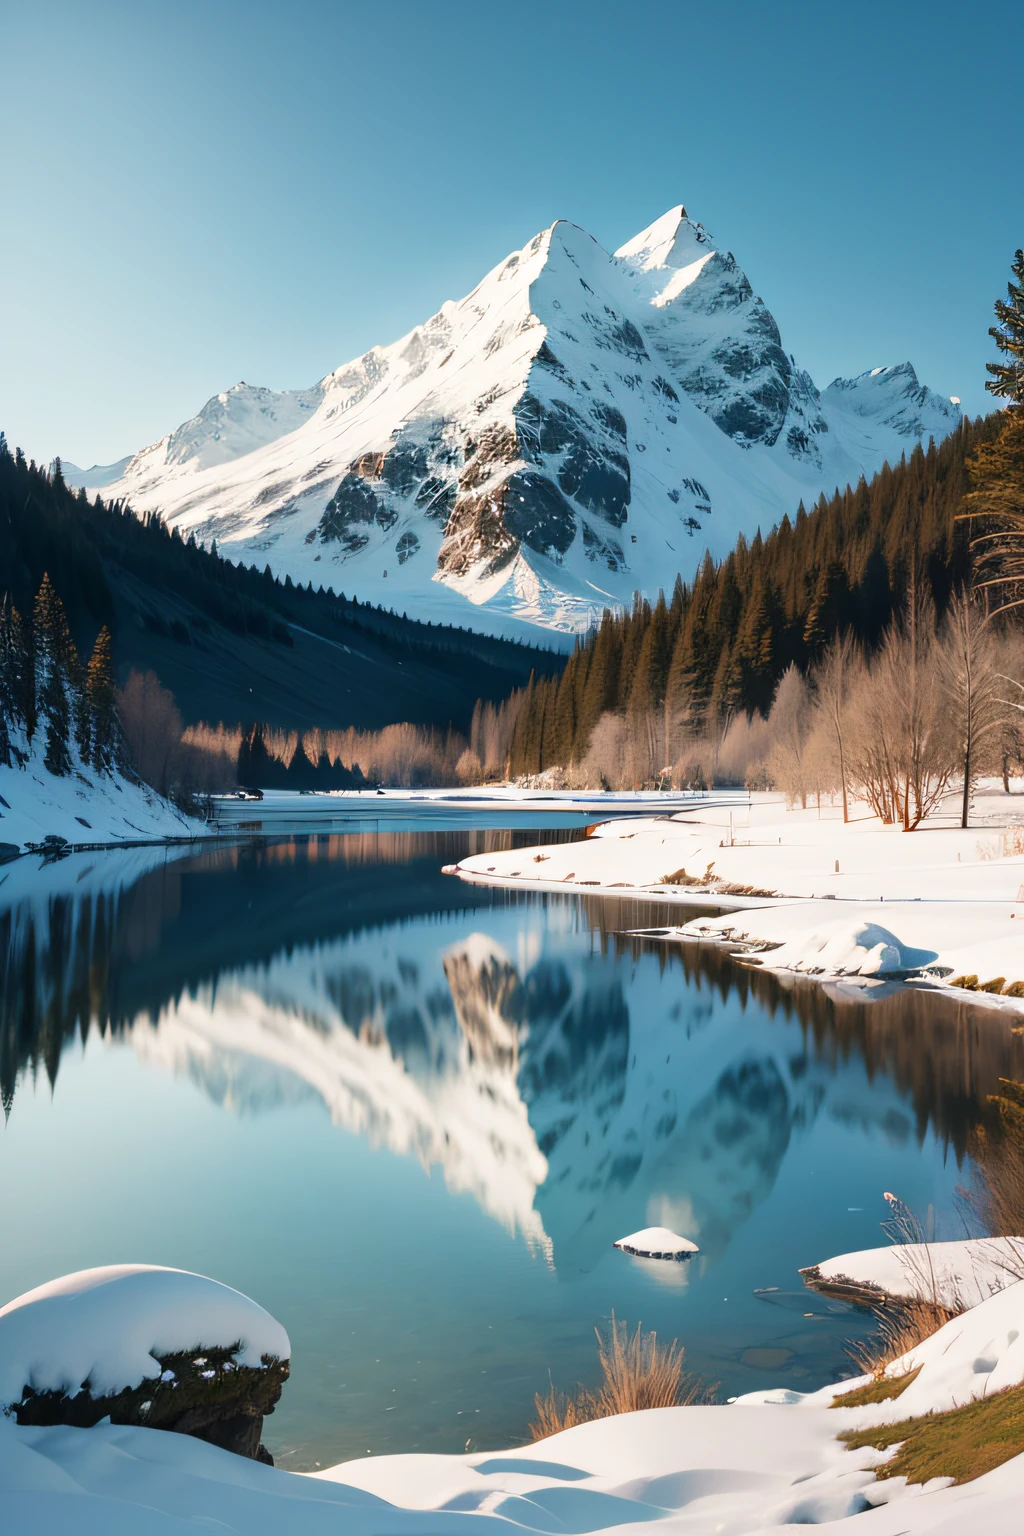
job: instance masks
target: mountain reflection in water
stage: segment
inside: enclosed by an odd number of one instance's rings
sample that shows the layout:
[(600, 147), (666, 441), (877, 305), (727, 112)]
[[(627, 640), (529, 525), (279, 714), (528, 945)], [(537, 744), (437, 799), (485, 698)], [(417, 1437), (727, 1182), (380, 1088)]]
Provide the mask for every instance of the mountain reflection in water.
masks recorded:
[[(571, 1382), (588, 1367), (594, 1323), (613, 1306), (684, 1336), (693, 1359), (732, 1392), (770, 1384), (759, 1362), (786, 1358), (785, 1372), (811, 1386), (844, 1372), (843, 1337), (858, 1330), (844, 1310), (799, 1325), (821, 1303), (799, 1293), (771, 1308), (751, 1295), (770, 1282), (798, 1289), (796, 1265), (878, 1240), (876, 1216), (855, 1215), (888, 1186), (944, 1201), (947, 1228), (958, 1162), (999, 1078), (1024, 1079), (1024, 1043), (999, 1015), (905, 986), (864, 995), (743, 968), (719, 950), (633, 937), (626, 930), (664, 924), (668, 909), (652, 901), (501, 892), (441, 876), (440, 865), (476, 850), (537, 842), (538, 833), (332, 835), (225, 847), (181, 858), (157, 848), (72, 857), (40, 869), (24, 859), (0, 871), (0, 1080), (10, 1136), (35, 1103), (32, 1086), (79, 1069), (82, 1042), (115, 1044), (156, 1082), (190, 1082), (241, 1126), (258, 1119), (262, 1157), (270, 1168), (283, 1121), (307, 1114), (439, 1176), (453, 1199), (465, 1198), (567, 1297), (559, 1313), (525, 1272), (496, 1257), (479, 1285), (503, 1318), (508, 1389), (479, 1410), (492, 1443), (514, 1443), (549, 1366)], [(353, 1342), (324, 1343), (323, 1328), (338, 1328), (336, 1281), (326, 1271), (308, 1303), (319, 1333), (295, 1344), (303, 1358), (275, 1424), (309, 1455), (362, 1454), (364, 1434), (345, 1440), (352, 1386), (336, 1401), (330, 1361)], [(411, 1384), (378, 1449), (461, 1449), (464, 1435), (437, 1395), (447, 1372), (453, 1402), (466, 1390), (463, 1370), (492, 1340), (493, 1311), (473, 1343), (449, 1338), (418, 1407)], [(700, 1258), (679, 1266), (625, 1259), (610, 1246), (626, 1232), (658, 1223), (698, 1241)], [(345, 1285), (392, 1290), (377, 1328), (426, 1304), (414, 1278), (364, 1262)], [(293, 1282), (255, 1259), (230, 1271), (284, 1313), (295, 1334)], [(471, 1260), (455, 1254), (429, 1301), (450, 1310), (443, 1327), (465, 1330), (472, 1303), (444, 1296)], [(370, 1222), (392, 1231), (387, 1178), (374, 1164)], [(186, 1180), (156, 1147), (131, 1149), (162, 1171), (164, 1197)], [(376, 1366), (388, 1347), (361, 1312), (353, 1319)], [(59, 1137), (63, 1100), (58, 1092), (34, 1135)], [(392, 1412), (395, 1396), (377, 1398), (367, 1376), (362, 1414)], [(192, 1230), (168, 1233), (169, 1252), (191, 1254)], [(227, 1264), (206, 1228), (199, 1263)], [(325, 1265), (323, 1242), (310, 1240), (307, 1263)], [(263, 1170), (246, 1166), (230, 1176), (246, 1182)], [(41, 1174), (38, 1202), (54, 1196)], [(818, 1173), (836, 1186), (814, 1193)], [(369, 1227), (352, 1241), (374, 1245)], [(12, 1234), (29, 1251), (32, 1233)]]
[[(334, 835), (228, 848), (176, 860), (159, 850), (66, 860), (39, 873), (35, 887), (17, 866), (24, 898), (0, 911), (0, 1088), (9, 1114), (21, 1073), (43, 1069), (54, 1084), (65, 1045), (92, 1029), (123, 1038), (145, 1059), (187, 1075), (215, 1100), (247, 1114), (315, 1095), (339, 1125), (442, 1170), (452, 1190), (469, 1190), (495, 1219), (550, 1252), (559, 1268), (585, 1269), (640, 1213), (693, 1236), (713, 1255), (771, 1189), (794, 1130), (820, 1114), (882, 1127), (897, 1142), (936, 1132), (961, 1158), (970, 1128), (999, 1078), (1024, 1076), (1024, 1043), (989, 1015), (919, 989), (897, 988), (874, 1001), (741, 968), (719, 950), (662, 944), (623, 933), (665, 918), (655, 903), (585, 897), (512, 897), (439, 878), (442, 858), (536, 838), (536, 833)], [(437, 923), (476, 910), (486, 930), (447, 945)], [(854, 1093), (838, 1067), (859, 1056), (872, 1091)], [(751, 1011), (799, 1025), (785, 1032), (751, 1029)]]

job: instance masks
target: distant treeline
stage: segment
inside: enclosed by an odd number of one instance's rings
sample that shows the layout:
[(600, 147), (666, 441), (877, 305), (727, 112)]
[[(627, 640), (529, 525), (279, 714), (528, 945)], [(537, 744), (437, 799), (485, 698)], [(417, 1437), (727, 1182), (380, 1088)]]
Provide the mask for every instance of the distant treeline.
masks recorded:
[[(450, 626), (418, 622), (345, 596), (275, 578), (268, 567), (237, 565), (166, 525), (153, 513), (138, 518), (127, 505), (73, 491), (65, 484), (58, 459), (49, 471), (11, 450), (0, 432), (0, 590), (22, 614), (30, 613), (45, 574), (60, 600), (79, 651), (88, 654), (101, 627), (111, 632), (114, 662), (123, 678), (131, 667), (154, 668), (154, 636), (172, 660), (190, 645), (207, 650), (221, 660), (232, 637), (264, 643), (281, 656), (279, 670), (304, 633), (344, 648), (349, 671), (357, 671), (363, 653), (370, 665), (406, 669), (404, 708), (422, 699), (420, 723), (468, 725), (475, 698), (486, 688), (488, 697), (499, 699), (534, 670), (545, 675), (561, 670), (563, 656)], [(340, 726), (386, 723), (379, 718), (361, 718), (358, 686), (324, 698), (319, 720)], [(261, 700), (248, 694), (261, 677), (238, 675), (239, 716), (251, 718)], [(209, 706), (191, 708), (180, 681), (167, 678), (187, 716), (203, 716)], [(320, 645), (317, 664), (325, 670), (333, 657)], [(380, 688), (375, 678), (368, 688), (378, 711)], [(259, 653), (242, 652), (257, 675)], [(301, 681), (309, 685), (310, 662), (306, 662)]]
[(534, 679), (494, 712), (483, 706), (497, 737), (510, 736), (508, 768), (515, 776), (582, 761), (601, 717), (616, 716), (653, 736), (664, 763), (671, 763), (688, 742), (717, 731), (729, 717), (768, 713), (780, 680), (791, 665), (806, 672), (835, 635), (850, 634), (870, 656), (904, 604), (911, 581), (932, 599), (939, 618), (968, 576), (970, 557), (966, 525), (955, 521), (967, 489), (967, 459), (976, 448), (997, 436), (999, 414), (965, 424), (939, 446), (915, 447), (908, 459), (819, 502), (810, 513), (801, 505), (793, 521), (787, 516), (765, 537), (743, 538), (719, 565), (707, 556), (692, 586), (677, 579), (670, 601), (636, 599), (630, 613), (606, 613), (597, 631), (577, 648), (560, 678)]

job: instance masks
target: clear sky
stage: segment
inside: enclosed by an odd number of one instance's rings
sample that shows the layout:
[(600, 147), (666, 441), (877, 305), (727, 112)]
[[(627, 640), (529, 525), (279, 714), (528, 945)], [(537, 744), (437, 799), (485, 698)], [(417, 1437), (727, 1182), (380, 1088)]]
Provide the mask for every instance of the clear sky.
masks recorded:
[(559, 216), (580, 223), (610, 250), (679, 200), (736, 256), (778, 320), (786, 346), (819, 382), (909, 357), (925, 382), (981, 411), (993, 300), (1004, 292), (1014, 248), (1024, 243), (1024, 180), (1018, 143), (1024, 84), (1013, 60), (1020, 33), (1019, 4), (861, 0), (857, 5), (701, 0), (274, 0), (7, 0), (0, 35), (0, 147), (5, 175), (0, 241), (0, 428), (41, 461), (58, 453), (82, 465), (110, 461), (159, 437), (239, 378), (279, 388), (305, 386), (373, 344), (387, 343), (470, 289), (489, 268)]

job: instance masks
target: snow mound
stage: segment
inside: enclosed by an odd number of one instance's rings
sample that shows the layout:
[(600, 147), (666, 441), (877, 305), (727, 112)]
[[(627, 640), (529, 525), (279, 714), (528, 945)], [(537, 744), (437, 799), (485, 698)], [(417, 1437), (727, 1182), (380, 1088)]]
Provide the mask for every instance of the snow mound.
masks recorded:
[(867, 1422), (892, 1422), (949, 1410), (1020, 1384), (1024, 1378), (1024, 1281), (1018, 1281), (953, 1319), (928, 1338), (885, 1369), (891, 1379), (919, 1369), (919, 1375), (898, 1397), (859, 1411)]
[(264, 1355), (280, 1360), (290, 1359), (290, 1343), (285, 1329), (257, 1303), (224, 1284), (189, 1272), (149, 1265), (122, 1265), (88, 1269), (51, 1281), (17, 1298), (0, 1309), (0, 1406), (18, 1402), (26, 1385), (37, 1392), (62, 1391), (74, 1396), (87, 1381), (94, 1396), (113, 1394), (151, 1377), (158, 1357), (202, 1347), (238, 1345), (237, 1364), (261, 1368)]
[(921, 1244), (914, 1243), (864, 1250), (832, 1257), (805, 1273), (822, 1282), (876, 1289), (889, 1296), (935, 1300), (947, 1306), (973, 1307), (1024, 1278), (1024, 1237), (997, 1237)]
[(664, 1227), (649, 1227), (618, 1240), (612, 1245), (633, 1256), (660, 1259), (682, 1259), (698, 1252), (698, 1245)]

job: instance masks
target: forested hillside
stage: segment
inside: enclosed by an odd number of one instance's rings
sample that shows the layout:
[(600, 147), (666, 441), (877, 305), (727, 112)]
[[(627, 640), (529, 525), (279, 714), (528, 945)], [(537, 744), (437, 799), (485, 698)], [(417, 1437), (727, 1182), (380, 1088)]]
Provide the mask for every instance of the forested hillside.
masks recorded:
[(742, 538), (721, 565), (707, 558), (691, 588), (677, 579), (670, 601), (637, 601), (626, 615), (606, 614), (597, 632), (573, 655), (560, 679), (536, 680), (494, 715), (483, 707), (477, 719), (493, 719), (492, 735), (510, 740), (510, 770), (517, 775), (583, 759), (598, 721), (611, 712), (644, 727), (656, 717), (663, 760), (670, 763), (680, 741), (712, 731), (732, 714), (768, 711), (780, 679), (792, 664), (804, 671), (818, 659), (832, 636), (849, 632), (870, 655), (905, 599), (912, 578), (918, 591), (932, 596), (939, 617), (969, 572), (968, 526), (955, 521), (967, 489), (966, 461), (976, 448), (996, 437), (999, 415), (966, 424), (940, 445), (914, 449), (909, 459), (815, 505), (749, 543)]
[(502, 699), (531, 674), (556, 675), (564, 663), (561, 656), (456, 629), (417, 623), (344, 597), (274, 580), (269, 571), (235, 565), (168, 530), (154, 515), (139, 519), (128, 508), (69, 490), (56, 463), (52, 474), (10, 451), (0, 433), (0, 589), (24, 615), (30, 612), (45, 574), (62, 602), (77, 649), (88, 656), (102, 626), (111, 631), (115, 672), (122, 683), (131, 669), (154, 671), (175, 696), (185, 722), (258, 720), (295, 731), (324, 726), (378, 728), (396, 721), (467, 728), (476, 698)]

